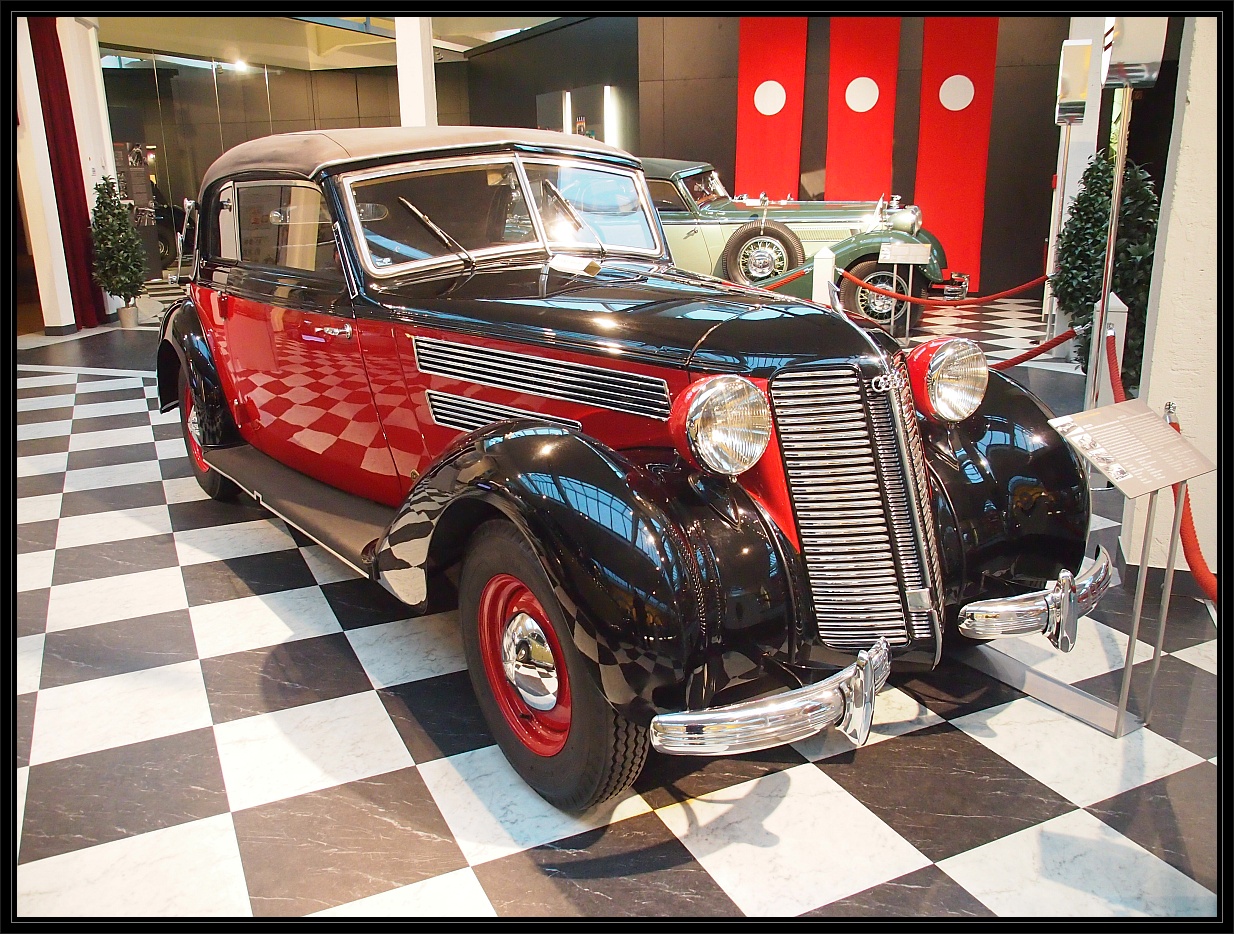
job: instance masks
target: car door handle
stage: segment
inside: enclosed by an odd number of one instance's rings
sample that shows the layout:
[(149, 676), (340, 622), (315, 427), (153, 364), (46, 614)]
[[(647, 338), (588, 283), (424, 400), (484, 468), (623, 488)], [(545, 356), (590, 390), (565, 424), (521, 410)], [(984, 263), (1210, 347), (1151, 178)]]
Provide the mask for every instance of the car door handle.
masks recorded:
[(341, 327), (312, 327), (314, 333), (327, 335), (333, 337), (342, 337), (346, 339), (351, 339), (352, 335), (352, 328), (349, 324), (345, 324)]
[(691, 237), (699, 232), (699, 228), (696, 226), (692, 228), (685, 234), (683, 239)]

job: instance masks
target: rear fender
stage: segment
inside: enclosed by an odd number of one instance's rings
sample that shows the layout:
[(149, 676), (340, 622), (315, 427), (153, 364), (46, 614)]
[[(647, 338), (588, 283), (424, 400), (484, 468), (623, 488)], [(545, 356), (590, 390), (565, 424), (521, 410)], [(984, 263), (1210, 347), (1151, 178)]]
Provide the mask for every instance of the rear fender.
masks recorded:
[(190, 299), (185, 298), (172, 305), (164, 318), (156, 365), (159, 406), (161, 413), (179, 406), (178, 375), (184, 371), (200, 417), (203, 447), (217, 447), (241, 443), (242, 439), (232, 418), (216, 365), (196, 308)]

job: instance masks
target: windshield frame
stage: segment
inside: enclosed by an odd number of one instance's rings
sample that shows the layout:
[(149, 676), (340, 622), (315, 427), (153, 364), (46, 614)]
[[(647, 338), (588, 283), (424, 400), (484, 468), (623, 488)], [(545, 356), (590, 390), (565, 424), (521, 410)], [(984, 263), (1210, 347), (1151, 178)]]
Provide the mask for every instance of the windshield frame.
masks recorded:
[[(579, 253), (610, 258), (622, 256), (656, 260), (666, 252), (658, 217), (652, 206), (642, 171), (583, 158), (539, 153), (525, 155), (517, 150), (502, 150), (494, 152), (423, 159), (410, 159), (377, 167), (339, 173), (337, 179), (348, 227), (348, 235), (366, 273), (376, 279), (387, 279), (412, 273), (466, 268), (469, 264), (456, 252), (383, 266), (374, 265), (364, 234), (354, 186), (358, 183), (415, 173), (478, 165), (513, 165), (534, 233), (534, 239), (469, 250), (477, 268), (491, 262), (522, 258), (550, 258), (555, 253)], [(643, 248), (603, 243), (550, 241), (527, 172), (526, 164), (571, 166), (629, 178), (634, 185), (642, 215), (651, 232), (653, 247)]]

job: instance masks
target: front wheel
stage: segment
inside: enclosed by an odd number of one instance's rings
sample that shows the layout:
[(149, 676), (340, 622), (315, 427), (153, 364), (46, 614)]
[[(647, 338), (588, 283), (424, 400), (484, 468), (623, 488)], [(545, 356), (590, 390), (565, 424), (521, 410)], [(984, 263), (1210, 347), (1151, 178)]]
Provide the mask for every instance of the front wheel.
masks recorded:
[(640, 774), (650, 747), (647, 731), (615, 711), (600, 692), (572, 638), (564, 613), (538, 561), (522, 534), (511, 523), (498, 519), (482, 525), (470, 540), (459, 581), (459, 614), (471, 682), (486, 722), (516, 773), (548, 802), (566, 811), (582, 811), (625, 790)]
[(762, 221), (756, 220), (744, 225), (733, 233), (724, 249), (723, 262), (725, 277), (739, 285), (755, 285), (802, 265), (804, 261), (804, 249), (799, 238), (787, 226), (772, 220)]
[[(860, 286), (847, 277), (843, 277), (840, 292), (841, 301), (845, 308), (859, 313), (877, 322), (897, 337), (903, 336), (906, 309), (911, 307), (911, 328), (920, 326), (923, 312), (923, 305), (880, 294)], [(874, 287), (902, 295), (910, 295), (907, 275), (902, 269), (872, 260), (856, 263), (849, 271), (851, 275)], [(921, 298), (925, 296), (928, 287), (923, 275), (914, 277), (912, 297)]]
[(180, 370), (178, 386), (182, 432), (188, 453), (191, 469), (199, 485), (206, 494), (215, 500), (231, 500), (239, 494), (239, 488), (236, 484), (216, 471), (206, 462), (201, 442), (200, 414), (184, 372)]

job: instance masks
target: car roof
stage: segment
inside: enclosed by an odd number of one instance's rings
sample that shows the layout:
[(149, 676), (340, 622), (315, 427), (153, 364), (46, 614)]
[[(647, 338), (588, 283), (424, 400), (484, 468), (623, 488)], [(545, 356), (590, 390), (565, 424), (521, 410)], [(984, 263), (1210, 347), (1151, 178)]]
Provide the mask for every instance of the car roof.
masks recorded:
[(521, 147), (536, 150), (570, 151), (616, 158), (636, 165), (638, 160), (621, 149), (582, 135), (514, 127), (459, 126), (434, 127), (387, 127), (314, 130), (268, 136), (241, 143), (224, 153), (208, 169), (202, 183), (202, 191), (219, 179), (254, 171), (275, 172), (308, 178), (333, 165), (390, 156)]
[(645, 174), (650, 178), (671, 179), (700, 170), (714, 170), (714, 166), (710, 163), (690, 160), (682, 160), (646, 157), (641, 159)]

